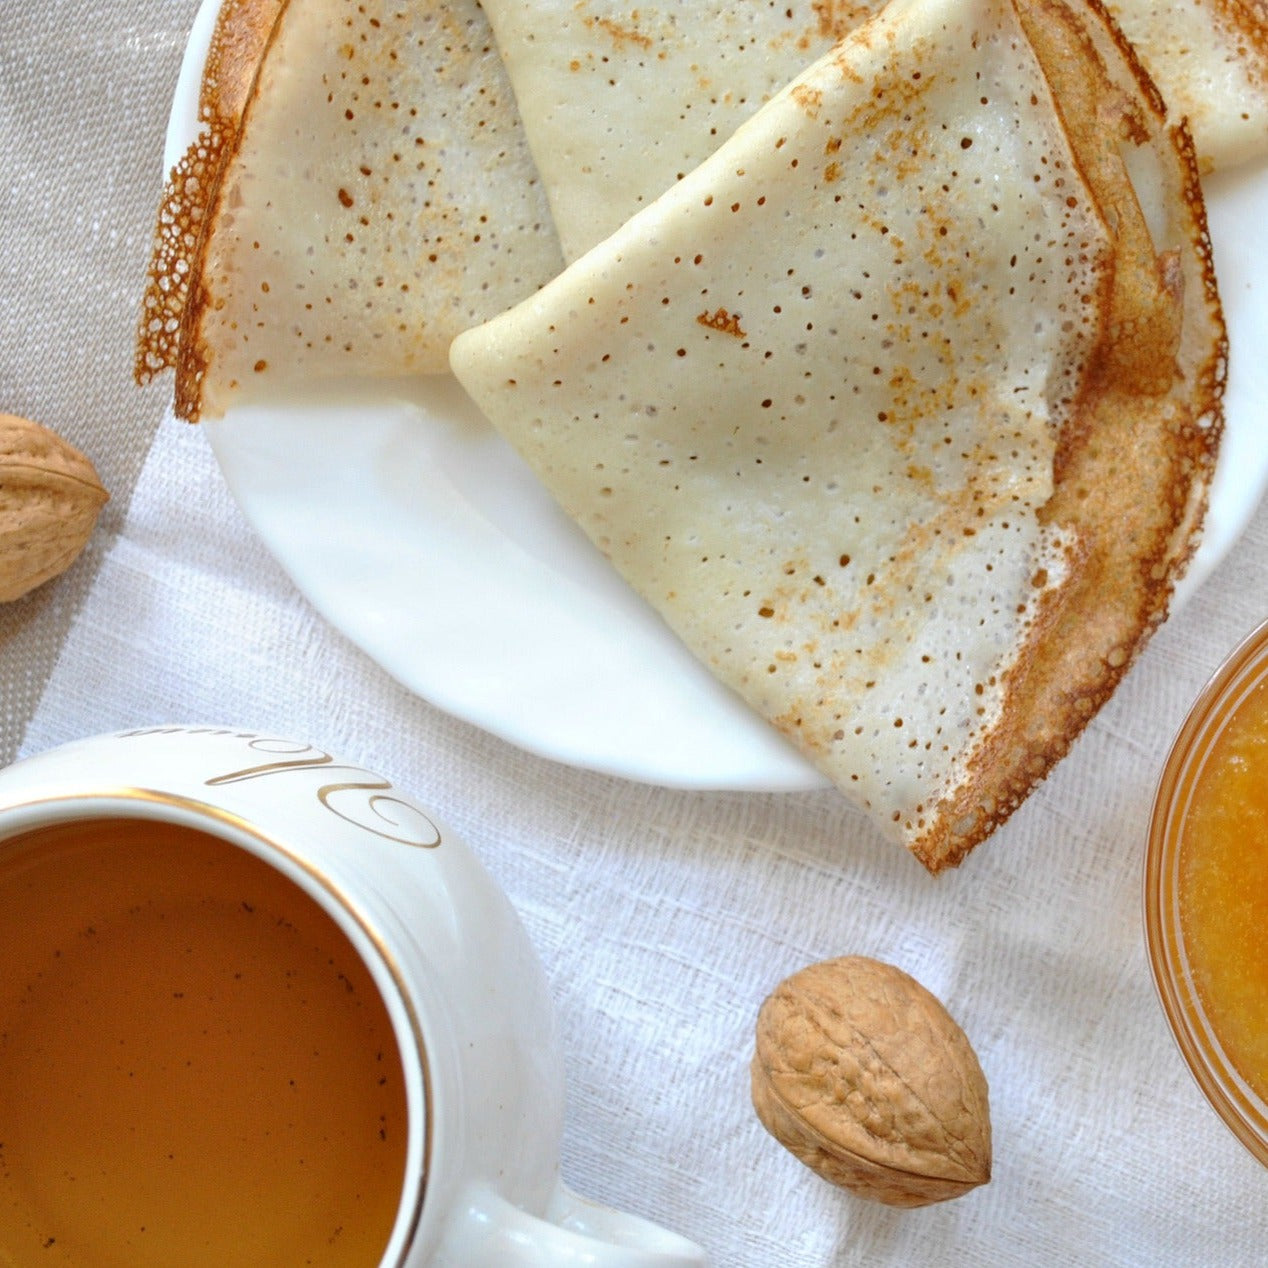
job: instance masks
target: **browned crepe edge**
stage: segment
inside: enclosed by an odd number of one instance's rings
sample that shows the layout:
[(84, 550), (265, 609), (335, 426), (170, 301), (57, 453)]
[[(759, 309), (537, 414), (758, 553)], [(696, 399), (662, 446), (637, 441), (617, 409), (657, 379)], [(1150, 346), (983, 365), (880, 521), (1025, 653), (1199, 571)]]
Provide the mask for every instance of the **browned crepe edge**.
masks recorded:
[(249, 99), (269, 41), (281, 12), (289, 0), (222, 0), (206, 61), (200, 97), (200, 116), (219, 118), (236, 124), (240, 121)]
[[(1118, 244), (1112, 276), (1106, 278), (1108, 316), (1055, 460), (1053, 496), (1043, 510), (1043, 522), (1072, 542), (1069, 580), (1042, 600), (1028, 640), (1004, 683), (1002, 719), (974, 754), (965, 777), (908, 842), (913, 852), (932, 873), (955, 865), (1011, 815), (1064, 754), (1114, 690), (1166, 614), (1171, 595), (1195, 549), (1221, 433), (1227, 339), (1216, 285), (1196, 156), (1186, 126), (1167, 127), (1165, 105), (1131, 47), (1099, 0), (1086, 0), (1086, 12), (1126, 62), (1149, 116), (1138, 116), (1097, 53), (1095, 36), (1062, 0), (1018, 0), (1019, 15), (1043, 67), (1080, 168)], [(1118, 175), (1116, 156), (1102, 144), (1106, 129), (1124, 135), (1145, 125), (1176, 150), (1179, 209), (1191, 254), (1186, 269), (1172, 252), (1155, 256)], [(1083, 101), (1068, 89), (1076, 59), (1097, 69)], [(1168, 328), (1168, 299), (1180, 284), (1183, 328)]]
[(215, 24), (202, 77), (199, 104), (201, 130), (169, 174), (161, 198), (137, 331), (133, 378), (142, 386), (169, 367), (177, 372), (174, 408), (176, 416), (193, 422), (200, 418), (202, 381), (207, 360), (195, 337), (207, 300), (200, 280), (224, 176), (240, 147), (244, 119), (268, 48), (289, 0), (224, 0)]

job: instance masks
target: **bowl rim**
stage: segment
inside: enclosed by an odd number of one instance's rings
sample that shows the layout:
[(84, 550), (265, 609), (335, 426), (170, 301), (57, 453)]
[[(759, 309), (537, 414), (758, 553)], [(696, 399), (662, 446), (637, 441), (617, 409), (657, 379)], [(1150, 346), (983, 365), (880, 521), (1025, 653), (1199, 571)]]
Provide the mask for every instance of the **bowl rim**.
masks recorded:
[(1147, 956), (1154, 985), (1172, 1035), (1194, 1080), (1223, 1122), (1258, 1161), (1268, 1167), (1268, 1101), (1248, 1084), (1229, 1060), (1202, 1007), (1194, 983), (1180, 928), (1177, 890), (1180, 832), (1196, 782), (1201, 774), (1213, 744), (1247, 696), (1268, 679), (1268, 620), (1264, 620), (1239, 642), (1198, 692), (1169, 748), (1156, 784), (1149, 819), (1143, 883), (1144, 928)]

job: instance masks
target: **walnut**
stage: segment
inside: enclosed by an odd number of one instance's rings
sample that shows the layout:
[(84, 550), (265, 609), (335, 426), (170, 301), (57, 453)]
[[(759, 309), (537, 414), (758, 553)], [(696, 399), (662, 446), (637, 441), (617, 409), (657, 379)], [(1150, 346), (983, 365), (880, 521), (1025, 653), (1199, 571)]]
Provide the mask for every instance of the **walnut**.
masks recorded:
[(0, 601), (14, 600), (67, 569), (85, 547), (108, 496), (88, 458), (49, 429), (24, 418), (0, 412)]
[(987, 1083), (969, 1041), (940, 1002), (913, 978), (894, 966), (864, 957), (844, 957), (811, 965), (782, 982), (762, 1005), (757, 1022), (756, 1051), (751, 1065), (753, 1106), (764, 1126), (801, 1161), (826, 1179), (857, 1194), (892, 1206), (915, 1207), (957, 1197), (990, 1180), (991, 1142)]

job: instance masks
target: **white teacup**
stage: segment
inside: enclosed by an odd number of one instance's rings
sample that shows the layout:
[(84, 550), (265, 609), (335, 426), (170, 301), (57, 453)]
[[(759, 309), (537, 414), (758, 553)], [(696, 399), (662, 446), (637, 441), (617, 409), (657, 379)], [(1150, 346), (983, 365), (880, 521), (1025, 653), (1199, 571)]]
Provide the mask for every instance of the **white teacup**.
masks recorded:
[[(141, 952), (145, 975), (167, 954), (188, 954), (197, 939), (168, 937), (183, 908), (153, 914), (128, 884), (145, 889), (160, 857), (200, 866), (201, 846), (172, 852), (164, 836), (206, 844), (209, 864), (252, 867), (287, 891), (297, 887), (350, 943), (400, 1057), (376, 1083), (403, 1085), (401, 1127), (382, 1126), (376, 1136), (397, 1149), (387, 1173), (396, 1201), (383, 1226), (381, 1265), (496, 1268), (691, 1268), (707, 1262), (698, 1246), (653, 1224), (579, 1199), (561, 1183), (562, 1066), (546, 979), (514, 909), (472, 853), (388, 780), (309, 745), (230, 728), (159, 726), (82, 740), (0, 770), (0, 906), (29, 965), (0, 990), (0, 1006), (16, 1017), (35, 982), (48, 983), (74, 959), (91, 976), (99, 948), (133, 937), (109, 910), (111, 902), (159, 936), (160, 952)], [(109, 1037), (118, 1008), (112, 1003), (66, 1023), (90, 1026), (83, 1061), (101, 1061), (129, 1036)], [(51, 1262), (77, 1263), (74, 1232), (55, 1227), (57, 1211), (24, 1215)], [(104, 1076), (120, 1081), (96, 1116), (122, 1115), (139, 1066), (154, 1056), (149, 1041)], [(28, 1164), (7, 1138), (5, 1163), (11, 1171), (44, 1165), (83, 1175), (112, 1165), (89, 1146), (73, 1163), (59, 1158)], [(183, 986), (168, 992), (177, 1022), (157, 1022), (164, 1037), (186, 1017), (214, 1030), (216, 1008), (187, 997)], [(18, 1025), (0, 1015), (0, 1079), (25, 1077)], [(262, 934), (299, 938), (300, 916), (259, 920), (254, 898), (233, 915)], [(77, 877), (97, 876), (77, 898), (57, 888), (74, 880), (56, 849), (80, 851), (76, 833), (88, 840)], [(155, 853), (133, 883), (125, 875), (141, 847), (115, 838), (134, 830)], [(202, 1159), (184, 1159), (175, 1144), (144, 1176), (186, 1164), (196, 1186)], [(122, 1252), (122, 1262), (145, 1263), (159, 1218), (134, 1233), (137, 1249)], [(204, 990), (215, 1001), (253, 977), (245, 967)], [(72, 1011), (77, 995), (58, 978), (43, 1006)], [(101, 1130), (100, 1151), (137, 1132), (122, 1120)], [(367, 1011), (346, 974), (339, 987), (354, 1019)], [(243, 1263), (292, 1262), (286, 1255), (242, 1248)], [(55, 949), (39, 919), (71, 921)], [(206, 1054), (199, 1039), (185, 1060), (164, 1056), (170, 1066), (195, 1067)], [(268, 1110), (313, 1076), (304, 1067), (283, 1096), (267, 1095)], [(198, 1092), (163, 1113), (201, 1111)], [(235, 1036), (226, 1050), (236, 1061), (254, 1040)], [(313, 1006), (333, 1030), (338, 1001)], [(243, 1204), (211, 1215), (236, 1228)], [(346, 1232), (341, 1215), (327, 1240), (333, 1246)], [(248, 1025), (272, 1023), (245, 1004)], [(40, 1202), (53, 1209), (59, 1200), (44, 1184)], [(0, 1192), (0, 1201), (24, 1202), (22, 1194)], [(303, 975), (287, 969), (285, 991)], [(287, 1128), (261, 1128), (272, 1142)], [(49, 1060), (30, 1057), (44, 1078)], [(325, 1032), (307, 1042), (317, 1056)]]

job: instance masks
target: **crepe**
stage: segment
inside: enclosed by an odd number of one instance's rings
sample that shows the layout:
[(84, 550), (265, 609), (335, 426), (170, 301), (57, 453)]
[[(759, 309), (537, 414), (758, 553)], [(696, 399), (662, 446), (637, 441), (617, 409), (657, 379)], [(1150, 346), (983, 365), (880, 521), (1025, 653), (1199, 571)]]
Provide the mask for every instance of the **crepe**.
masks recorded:
[(1109, 5), (1164, 97), (1173, 116), (1187, 119), (1204, 173), (1229, 167), (1268, 153), (1268, 11), (1256, 0), (1115, 0)]
[(138, 338), (137, 379), (143, 383), (170, 365), (176, 372), (176, 413), (187, 419), (219, 414), (236, 399), (329, 375), (386, 376), (444, 372), (452, 336), (528, 295), (563, 266), (559, 245), (508, 82), (477, 0), (422, 0), (404, 8), (374, 0), (231, 0), (216, 33), (203, 91), (203, 132), (173, 173), (164, 195)]
[(485, 0), (485, 7), (522, 112), (567, 260), (575, 259), (708, 156), (743, 121), (882, 2), (852, 3), (848, 0), (792, 0), (778, 4), (706, 0), (630, 7), (606, 0)]
[(450, 361), (460, 382), (594, 542), (706, 666), (768, 720), (932, 872), (959, 862), (1014, 811), (1108, 696), (1158, 621), (1196, 539), (1220, 434), (1225, 342), (1192, 146), (1099, 6), (1031, 0), (894, 0), (769, 102), (710, 157), (527, 302), (454, 340)]
[[(631, 7), (614, 0), (485, 0), (485, 5), (523, 114), (532, 151), (545, 185), (567, 260), (574, 260), (705, 159), (734, 129), (841, 37), (880, 8), (885, 0), (791, 0), (782, 4), (667, 0)], [(1268, 32), (1262, 11), (1245, 0), (1112, 0), (1110, 7), (1135, 41), (1175, 116), (1188, 116), (1204, 167), (1225, 166), (1268, 151)]]

